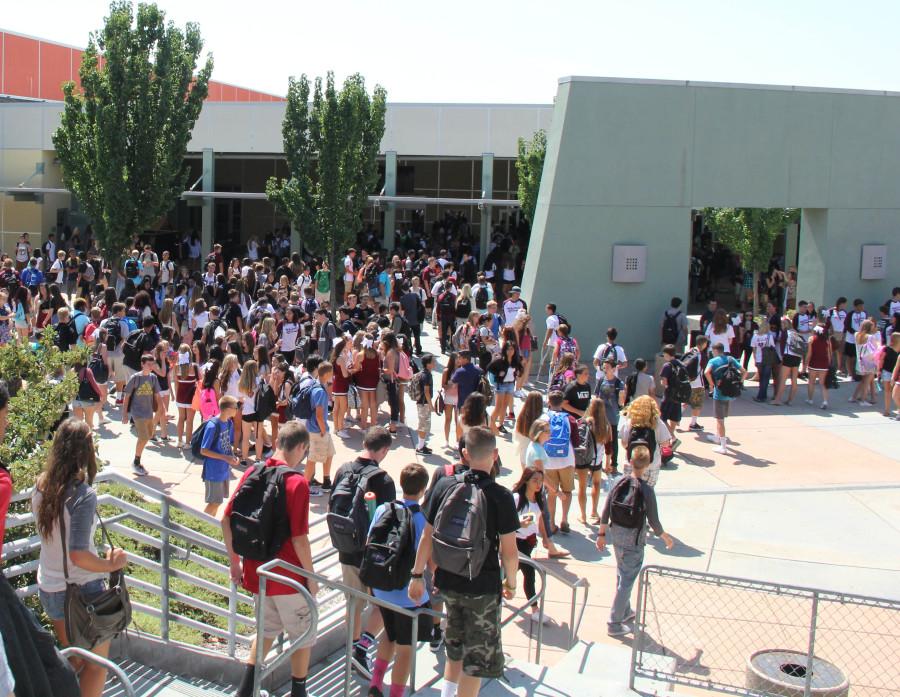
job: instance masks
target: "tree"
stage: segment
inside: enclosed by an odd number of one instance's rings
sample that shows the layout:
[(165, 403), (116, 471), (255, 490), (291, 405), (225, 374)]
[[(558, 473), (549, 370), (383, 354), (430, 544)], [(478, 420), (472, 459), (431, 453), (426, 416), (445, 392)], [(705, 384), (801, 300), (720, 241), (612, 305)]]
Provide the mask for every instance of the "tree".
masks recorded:
[[(304, 243), (328, 257), (334, 278), (339, 276), (338, 254), (351, 244), (362, 224), (362, 216), (378, 177), (377, 157), (384, 132), (386, 101), (386, 90), (376, 85), (371, 98), (366, 90), (364, 78), (358, 74), (347, 77), (340, 92), (336, 90), (333, 73), (329, 72), (324, 80), (316, 77), (312, 103), (309, 102), (310, 86), (306, 75), (290, 79), (282, 131), (290, 179), (269, 178), (266, 187), (267, 198), (295, 223)], [(336, 285), (332, 283), (332, 306), (336, 303)]]
[(518, 138), (518, 154), (516, 164), (516, 169), (518, 177), (518, 198), (522, 210), (531, 225), (533, 223), (546, 152), (546, 132), (541, 129), (535, 132), (531, 140), (527, 141), (523, 138)]
[(135, 18), (130, 1), (113, 1), (103, 29), (91, 35), (80, 66), (81, 92), (72, 81), (64, 84), (65, 106), (61, 122), (53, 138), (66, 186), (78, 197), (92, 221), (99, 247), (114, 261), (132, 242), (132, 238), (164, 215), (174, 204), (185, 188), (188, 171), (184, 159), (190, 135), (205, 100), (213, 64), (211, 55), (195, 75), (202, 44), (198, 25), (189, 23), (182, 32), (153, 4), (139, 4)]
[(790, 223), (797, 222), (799, 213), (798, 209), (770, 208), (706, 208), (703, 214), (704, 222), (716, 239), (738, 255), (744, 268), (751, 272), (753, 279), (753, 305), (754, 317), (759, 313), (758, 274), (767, 271), (772, 257), (774, 242)]

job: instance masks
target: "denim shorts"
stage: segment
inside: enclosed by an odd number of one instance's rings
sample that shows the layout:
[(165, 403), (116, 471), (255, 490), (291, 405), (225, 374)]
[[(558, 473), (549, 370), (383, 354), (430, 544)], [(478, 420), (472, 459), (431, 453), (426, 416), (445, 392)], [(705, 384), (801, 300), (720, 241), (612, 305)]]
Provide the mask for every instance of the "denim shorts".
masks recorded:
[[(39, 596), (41, 604), (50, 619), (56, 621), (62, 621), (65, 617), (65, 603), (66, 591), (50, 592), (39, 590)], [(104, 579), (96, 579), (86, 583), (81, 586), (82, 592), (86, 599), (91, 599), (100, 595), (106, 590), (106, 583)]]
[(515, 391), (515, 382), (503, 382), (496, 385), (496, 394), (513, 394)]

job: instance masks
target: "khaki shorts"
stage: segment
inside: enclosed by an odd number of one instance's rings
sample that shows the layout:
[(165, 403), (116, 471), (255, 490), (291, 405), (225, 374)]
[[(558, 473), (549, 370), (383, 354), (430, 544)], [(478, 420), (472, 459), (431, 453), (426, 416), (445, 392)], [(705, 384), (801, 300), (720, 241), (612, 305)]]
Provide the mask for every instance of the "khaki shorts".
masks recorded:
[[(358, 568), (349, 564), (341, 563), (342, 577), (343, 583), (353, 589), (369, 595), (369, 588), (361, 581)], [(348, 605), (355, 608), (354, 606), (363, 606), (366, 602), (356, 598), (348, 599)]]
[(310, 444), (308, 456), (308, 461), (313, 462), (324, 462), (335, 455), (335, 449), (331, 435), (327, 432), (323, 434), (315, 433), (310, 433)]
[[(305, 597), (297, 593), (282, 595), (266, 596), (264, 602), (264, 638), (274, 639), (282, 632), (286, 633), (291, 640), (297, 639), (309, 629), (311, 622), (311, 613)], [(307, 641), (297, 648), (311, 647), (317, 639), (314, 634)], [(255, 596), (257, 604), (260, 596)]]
[(138, 440), (149, 440), (154, 434), (154, 419), (133, 418), (136, 433)]
[(430, 404), (417, 404), (418, 428), (418, 432), (423, 432), (427, 435), (430, 431), (431, 427), (432, 410)]
[(702, 409), (705, 401), (706, 394), (704, 388), (700, 387), (701, 388), (692, 388), (688, 403), (692, 409)]
[(321, 293), (317, 290), (315, 293), (315, 298), (320, 307), (322, 306), (322, 303), (330, 301), (330, 292)]
[(135, 371), (125, 366), (123, 362), (123, 355), (109, 354), (110, 372), (112, 377), (115, 382), (127, 382), (134, 373)]
[(729, 416), (730, 406), (730, 401), (715, 399), (714, 402), (714, 415), (717, 420), (723, 420)]
[(544, 478), (546, 486), (552, 491), (560, 490), (567, 493), (574, 492), (574, 467), (565, 467), (561, 469), (544, 469)]

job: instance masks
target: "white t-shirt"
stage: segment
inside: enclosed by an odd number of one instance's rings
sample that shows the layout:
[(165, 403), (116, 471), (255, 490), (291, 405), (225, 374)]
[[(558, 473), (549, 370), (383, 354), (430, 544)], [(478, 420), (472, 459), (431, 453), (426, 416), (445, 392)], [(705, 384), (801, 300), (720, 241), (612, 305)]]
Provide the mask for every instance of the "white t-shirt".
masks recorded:
[(64, 284), (64, 272), (65, 266), (63, 261), (57, 258), (50, 267), (49, 272), (51, 274), (56, 274), (56, 278), (55, 283), (60, 284)]
[(295, 323), (283, 323), (281, 337), (281, 351), (289, 352), (295, 350), (297, 337), (299, 332), (299, 325)]
[(516, 300), (508, 299), (503, 304), (503, 308), (505, 323), (508, 326), (512, 326), (516, 319), (519, 309), (525, 309), (525, 303), (520, 299)]
[(29, 257), (30, 249), (29, 251), (30, 245), (26, 243), (20, 242), (16, 244), (16, 261), (20, 263), (24, 263), (28, 261)]
[(346, 282), (353, 282), (355, 274), (353, 268), (353, 260), (348, 254), (343, 261), (344, 271), (344, 275), (343, 280)]
[(230, 376), (225, 390), (225, 394), (234, 397), (240, 401), (246, 398), (239, 390), (240, 374), (240, 370), (235, 370)]
[(889, 315), (892, 319), (895, 314), (900, 313), (900, 300), (891, 300), (889, 304)]
[(208, 323), (209, 319), (209, 314), (207, 310), (203, 312), (198, 314), (192, 314), (192, 318), (196, 324), (196, 328), (198, 331), (203, 329)]
[[(597, 380), (601, 380), (605, 377), (602, 366), (602, 361), (611, 343), (607, 342), (599, 345), (595, 352), (593, 358), (597, 361), (601, 361), (600, 365), (596, 369), (596, 376)], [(615, 370), (615, 374), (618, 378), (618, 365), (625, 363), (627, 358), (623, 348), (617, 344), (613, 344), (617, 365)]]
[[(653, 487), (658, 479), (661, 466), (661, 456), (660, 445), (672, 439), (672, 435), (662, 418), (656, 421), (655, 434), (657, 446), (652, 454), (651, 464), (642, 478)], [(621, 443), (627, 444), (631, 435), (631, 429), (630, 418), (624, 414), (620, 419), (618, 427), (618, 436)], [(622, 473), (628, 477), (633, 471), (627, 460)], [(621, 447), (627, 452), (627, 445)]]
[(175, 263), (171, 260), (165, 260), (160, 263), (160, 283), (167, 284), (173, 281), (175, 273)]
[(535, 502), (529, 502), (526, 509), (519, 509), (520, 498), (518, 493), (514, 493), (513, 495), (519, 521), (527, 515), (532, 515), (532, 520), (531, 524), (525, 527), (520, 527), (516, 532), (517, 539), (525, 539), (533, 535), (538, 535), (539, 531), (538, 522), (542, 514), (540, 506)]
[(556, 330), (560, 327), (560, 321), (558, 315), (554, 314), (548, 316), (546, 319), (546, 328), (552, 330), (546, 346), (555, 346), (558, 335)]
[(761, 364), (763, 358), (762, 353), (765, 347), (770, 346), (775, 347), (775, 342), (773, 336), (770, 332), (764, 332), (756, 331), (752, 336), (750, 344), (754, 351), (754, 359), (757, 364)]
[(710, 347), (714, 346), (718, 343), (721, 343), (724, 347), (724, 354), (730, 354), (731, 346), (731, 342), (735, 335), (734, 327), (730, 324), (727, 325), (725, 332), (718, 334), (714, 332), (714, 326), (711, 322), (707, 328), (705, 334), (710, 339)]
[(865, 311), (858, 312), (854, 311), (850, 315), (848, 323), (848, 330), (845, 335), (845, 340), (851, 343), (855, 341), (855, 335), (860, 329), (863, 321), (869, 317)]
[(252, 240), (247, 245), (248, 258), (252, 261), (258, 261), (259, 257), (258, 251), (259, 247), (258, 243)]
[(832, 334), (840, 338), (842, 333), (847, 314), (845, 310), (830, 310), (829, 315), (832, 330)]

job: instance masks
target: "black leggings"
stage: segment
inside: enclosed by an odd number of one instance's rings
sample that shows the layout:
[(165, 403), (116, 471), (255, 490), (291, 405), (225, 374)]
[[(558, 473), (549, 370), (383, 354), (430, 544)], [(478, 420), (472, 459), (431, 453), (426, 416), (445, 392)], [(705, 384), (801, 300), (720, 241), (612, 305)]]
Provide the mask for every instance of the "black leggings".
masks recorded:
[(399, 422), (399, 392), (397, 383), (394, 380), (386, 383), (388, 401), (390, 412), (390, 417), (392, 424)]
[(750, 359), (753, 353), (753, 348), (749, 346), (743, 346), (742, 349), (742, 365), (745, 371), (748, 369)]
[[(534, 597), (536, 593), (535, 582), (535, 570), (533, 566), (520, 563), (519, 568), (523, 575), (525, 596), (529, 599)], [(526, 539), (521, 539), (517, 537), (516, 540), (518, 551), (522, 554), (530, 558), (532, 553), (536, 546), (536, 542), (531, 542)], [(531, 606), (538, 607), (535, 601)]]

